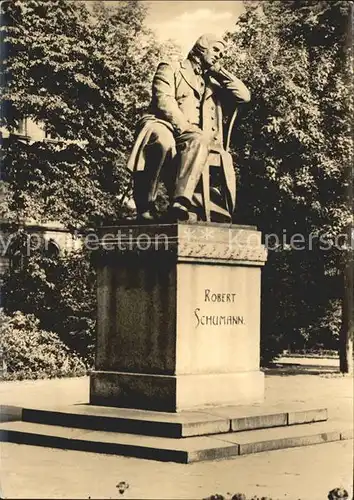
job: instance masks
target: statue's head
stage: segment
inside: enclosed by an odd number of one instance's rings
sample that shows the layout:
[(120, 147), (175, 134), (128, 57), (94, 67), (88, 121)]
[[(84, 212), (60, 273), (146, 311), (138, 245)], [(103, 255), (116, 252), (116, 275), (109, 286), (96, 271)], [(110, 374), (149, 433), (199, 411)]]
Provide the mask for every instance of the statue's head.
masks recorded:
[(199, 59), (202, 66), (206, 67), (210, 67), (223, 57), (226, 45), (220, 38), (213, 34), (207, 34), (200, 36), (187, 56), (192, 59)]

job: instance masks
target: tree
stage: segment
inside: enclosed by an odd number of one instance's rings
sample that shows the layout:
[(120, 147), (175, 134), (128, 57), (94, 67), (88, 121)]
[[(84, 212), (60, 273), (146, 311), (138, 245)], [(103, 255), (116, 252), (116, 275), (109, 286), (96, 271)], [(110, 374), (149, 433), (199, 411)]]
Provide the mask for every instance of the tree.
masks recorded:
[[(257, 224), (264, 233), (276, 235), (280, 242), (276, 251), (271, 253), (264, 275), (264, 342), (273, 337), (282, 338), (281, 348), (326, 314), (327, 304), (338, 296), (343, 301), (343, 289), (340, 285), (348, 258), (348, 251), (343, 243), (352, 219), (352, 202), (347, 195), (348, 185), (352, 182), (350, 160), (353, 156), (353, 144), (351, 132), (351, 117), (353, 113), (353, 83), (350, 77), (351, 54), (346, 43), (350, 4), (343, 1), (291, 1), (277, 1), (246, 4), (246, 13), (238, 20), (235, 31), (228, 36), (231, 47), (229, 65), (250, 87), (253, 98), (247, 110), (247, 119), (242, 120), (233, 139), (240, 180), (238, 213), (237, 220)], [(305, 249), (300, 252), (290, 237), (295, 234), (303, 235)], [(343, 234), (341, 245), (333, 243)], [(281, 303), (281, 310), (272, 306)]]
[[(352, 374), (354, 370), (353, 363), (354, 322), (354, 228), (353, 224), (348, 224), (347, 229), (347, 237), (349, 244), (347, 251), (347, 258), (345, 259), (343, 273), (344, 294), (342, 308), (342, 322), (340, 334), (340, 371), (343, 373), (348, 373)], [(352, 22), (353, 16), (353, 4), (351, 3), (350, 17), (348, 19), (345, 49), (349, 54), (350, 68), (353, 68), (353, 26)], [(354, 170), (353, 162), (349, 161), (346, 171), (347, 173), (346, 188), (347, 201), (353, 212), (354, 194), (353, 186)], [(351, 120), (351, 137), (354, 138), (353, 120)], [(352, 81), (349, 79), (349, 85), (353, 86)], [(353, 160), (353, 155), (349, 159)]]
[[(25, 313), (34, 314), (40, 319), (41, 327), (57, 333), (71, 349), (90, 359), (92, 352), (95, 314), (95, 274), (90, 264), (90, 255), (85, 251), (57, 257), (46, 254), (44, 250), (27, 253), (28, 234), (21, 228), (29, 218), (39, 223), (49, 221), (61, 222), (69, 229), (115, 223), (129, 213), (129, 207), (122, 205), (121, 198), (129, 180), (125, 167), (126, 156), (132, 145), (135, 123), (149, 101), (152, 76), (159, 59), (179, 51), (172, 45), (162, 46), (145, 26), (146, 6), (138, 1), (123, 1), (114, 7), (98, 1), (89, 8), (86, 3), (67, 0), (6, 0), (1, 3), (2, 13), (1, 45), (3, 53), (1, 71), (2, 95), (0, 125), (12, 134), (3, 143), (1, 154), (3, 200), (0, 215), (19, 232), (12, 235), (13, 248), (21, 258), (18, 266), (13, 267), (4, 284), (6, 311), (13, 312), (20, 306)], [(14, 134), (25, 116), (44, 124), (50, 141), (32, 141)]]
[(14, 313), (20, 309), (26, 315), (34, 315), (39, 321), (42, 329), (55, 332), (65, 344), (74, 352), (80, 355), (89, 364), (93, 363), (95, 336), (96, 302), (96, 273), (90, 262), (90, 254), (87, 249), (83, 248), (74, 252), (53, 255), (44, 239), (39, 246), (39, 234), (35, 240), (23, 229), (13, 235), (10, 249), (11, 259), (11, 271), (5, 277), (3, 285), (5, 310), (9, 313)]

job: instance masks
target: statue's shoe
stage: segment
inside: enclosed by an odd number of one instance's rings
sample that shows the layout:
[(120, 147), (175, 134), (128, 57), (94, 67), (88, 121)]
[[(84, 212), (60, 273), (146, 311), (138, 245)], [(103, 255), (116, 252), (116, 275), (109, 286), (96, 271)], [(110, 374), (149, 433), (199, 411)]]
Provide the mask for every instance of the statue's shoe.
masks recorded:
[(189, 212), (187, 208), (183, 205), (177, 201), (173, 203), (174, 204), (170, 207), (169, 214), (170, 216), (173, 221), (185, 221), (189, 220)]
[(141, 222), (147, 222), (151, 221), (151, 222), (156, 220), (156, 214), (153, 213), (149, 210), (141, 213), (139, 213), (137, 215), (137, 220)]

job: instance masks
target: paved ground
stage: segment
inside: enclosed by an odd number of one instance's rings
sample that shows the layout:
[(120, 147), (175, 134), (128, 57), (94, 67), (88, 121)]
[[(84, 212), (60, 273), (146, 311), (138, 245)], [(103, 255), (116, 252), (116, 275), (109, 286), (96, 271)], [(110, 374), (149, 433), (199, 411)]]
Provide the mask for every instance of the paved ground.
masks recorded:
[(317, 357), (291, 356), (280, 356), (277, 360), (278, 363), (289, 365), (290, 364), (309, 366), (313, 365), (319, 367), (332, 367), (338, 370), (339, 368), (339, 358), (333, 357), (329, 358)]
[[(3, 498), (90, 498), (181, 499), (201, 499), (213, 493), (242, 492), (248, 495), (270, 496), (274, 499), (303, 500), (325, 500), (330, 489), (341, 485), (352, 494), (353, 458), (353, 441), (345, 441), (336, 443), (263, 453), (226, 460), (183, 465), (72, 451), (67, 451), (5, 443), (1, 443), (1, 486)], [(278, 403), (305, 402), (312, 407), (328, 406), (330, 417), (344, 416), (352, 421), (353, 399), (353, 379), (329, 373), (321, 376), (284, 374), (280, 376), (271, 371), (266, 378), (266, 402), (270, 404)], [(88, 378), (31, 382), (0, 382), (0, 400), (2, 404), (29, 406), (37, 406), (43, 404), (70, 404), (88, 401)], [(127, 482), (130, 486), (122, 496), (115, 486), (121, 481)]]

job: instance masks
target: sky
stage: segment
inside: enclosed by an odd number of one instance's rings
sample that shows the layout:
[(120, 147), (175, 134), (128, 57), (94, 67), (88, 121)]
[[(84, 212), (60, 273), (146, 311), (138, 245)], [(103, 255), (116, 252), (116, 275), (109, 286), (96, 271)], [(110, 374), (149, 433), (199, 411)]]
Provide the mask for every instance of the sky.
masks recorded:
[(237, 18), (244, 10), (243, 4), (242, 0), (215, 1), (191, 0), (151, 0), (146, 2), (149, 4), (149, 14), (147, 19), (147, 23), (150, 28), (154, 30), (158, 38), (162, 41), (169, 39), (175, 40), (186, 54), (200, 35), (204, 33), (213, 33), (217, 35), (222, 35), (228, 30), (233, 28)]
[[(149, 8), (149, 13), (147, 19), (147, 25), (156, 32), (157, 37), (161, 42), (170, 39), (176, 41), (186, 56), (198, 37), (204, 33), (213, 33), (217, 35), (223, 35), (227, 30), (232, 29), (238, 17), (244, 10), (243, 4), (242, 0), (173, 0), (144, 0)], [(118, 4), (120, 0), (107, 0), (108, 4)], [(87, 4), (91, 3), (87, 0)]]

